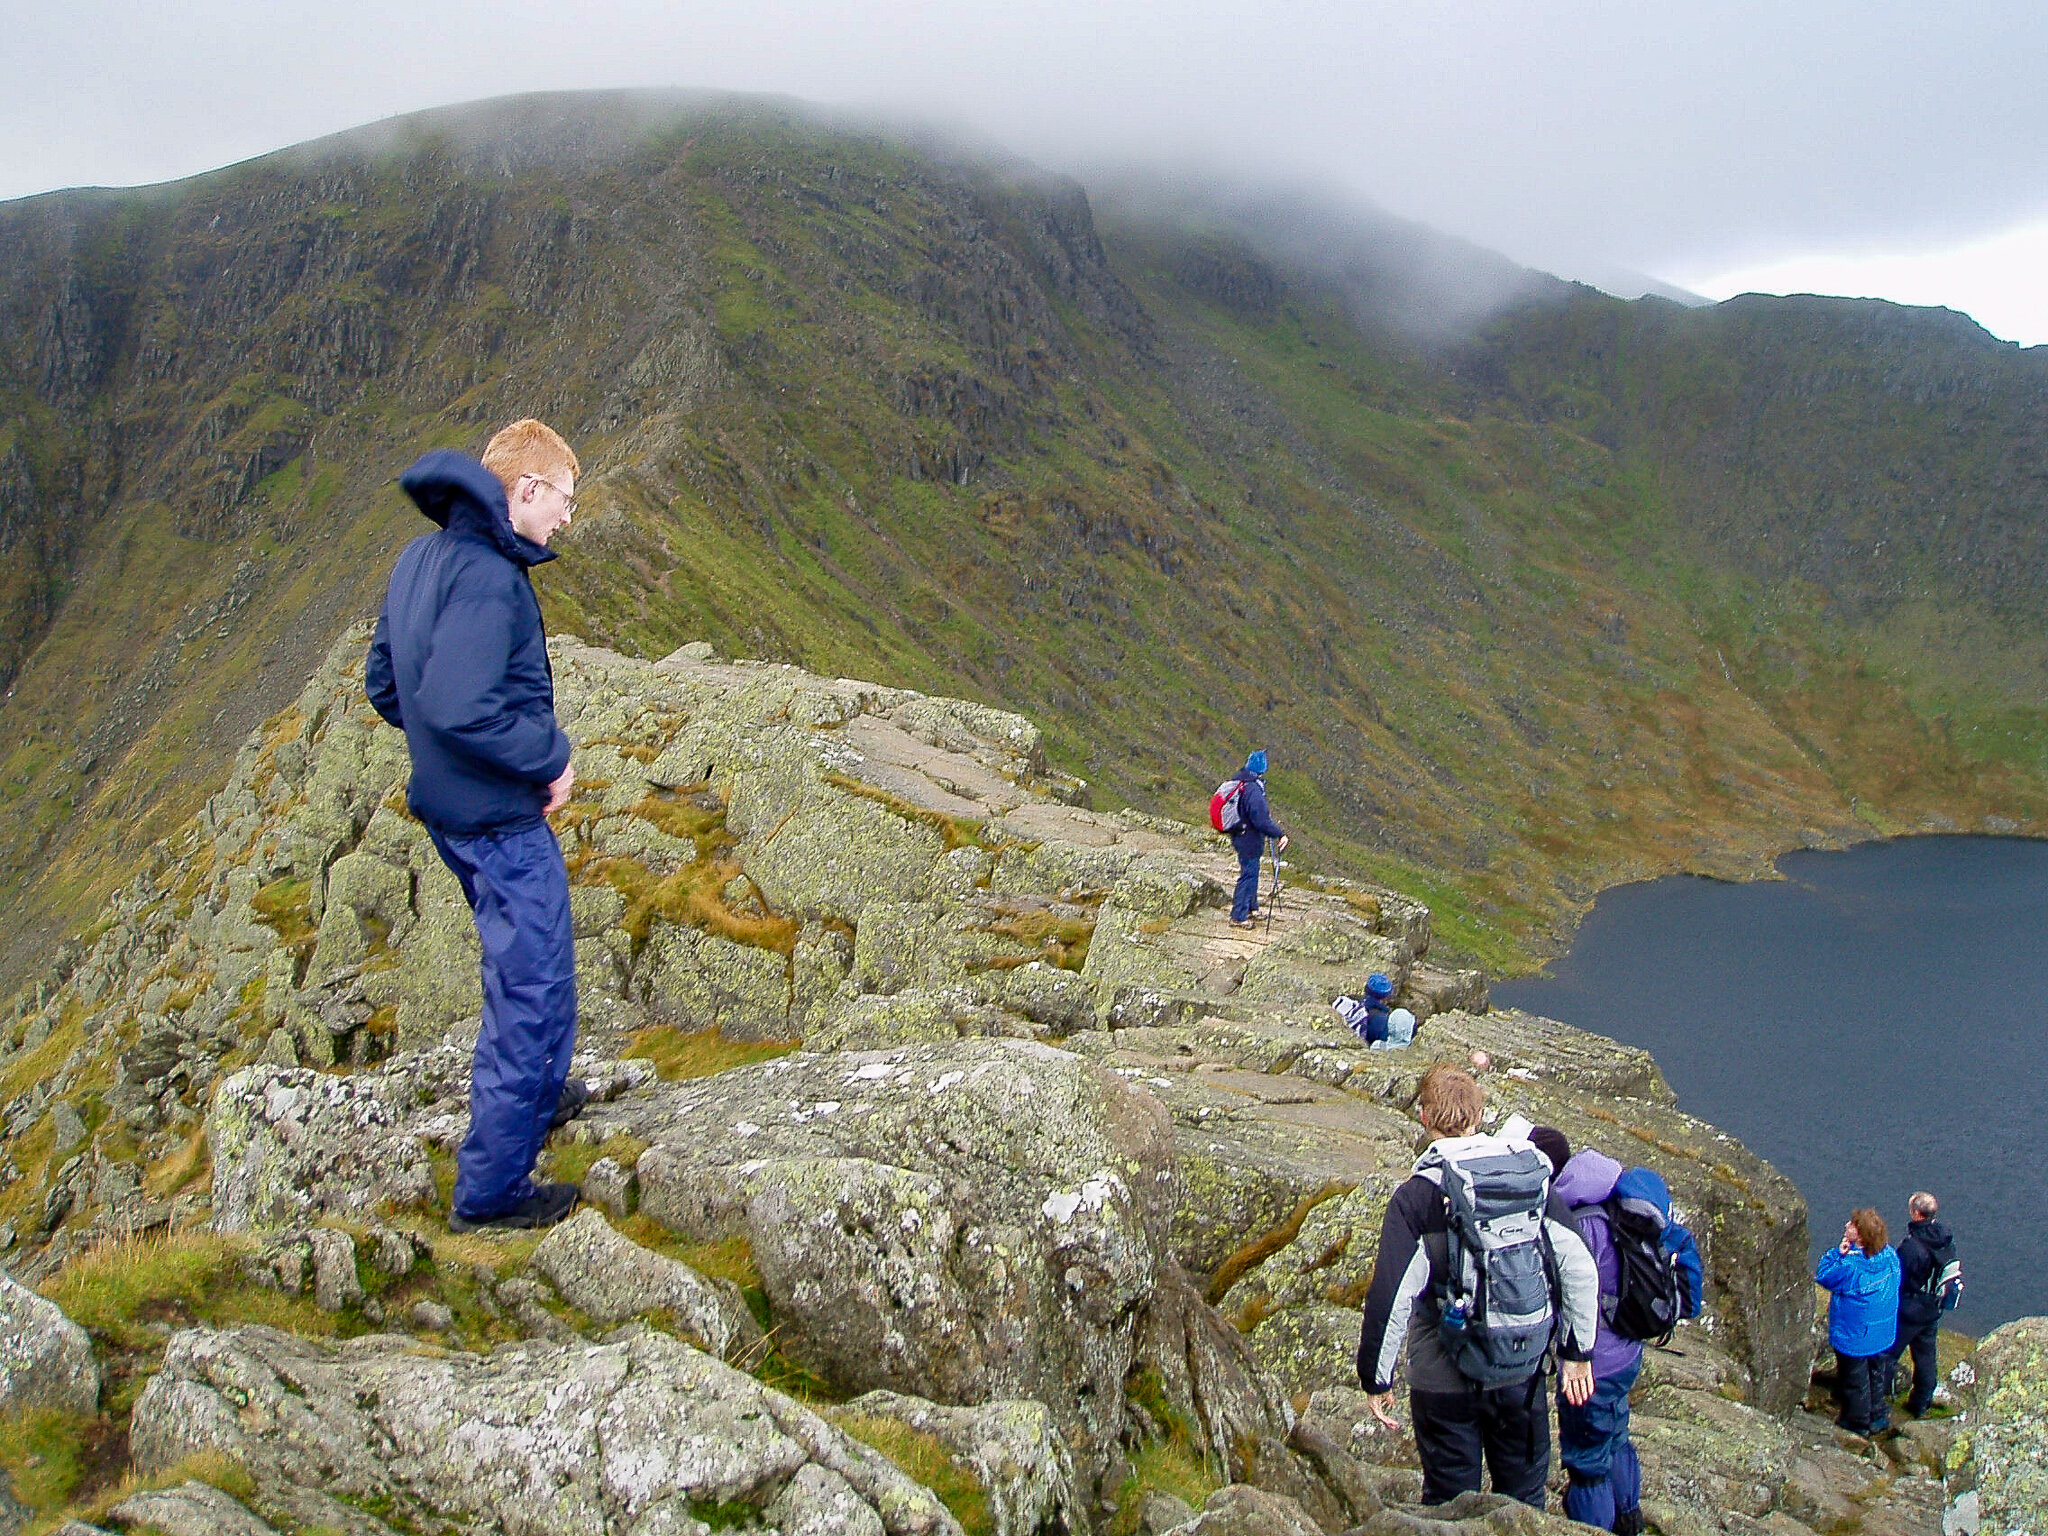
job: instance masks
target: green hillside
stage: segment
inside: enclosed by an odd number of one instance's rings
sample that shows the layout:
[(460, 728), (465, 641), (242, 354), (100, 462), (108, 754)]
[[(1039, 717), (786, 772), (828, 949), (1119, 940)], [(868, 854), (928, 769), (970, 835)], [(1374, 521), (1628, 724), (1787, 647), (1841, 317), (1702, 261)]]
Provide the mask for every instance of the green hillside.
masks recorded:
[(1425, 894), (1449, 944), (1508, 968), (1551, 949), (1597, 888), (1674, 869), (1751, 873), (1782, 848), (1925, 826), (2038, 830), (2048, 819), (2048, 662), (2040, 613), (2048, 352), (2005, 348), (1954, 316), (1847, 302), (1750, 299), (1702, 312), (1518, 278), (1483, 324), (1423, 326), (1403, 301), (1472, 255), (1409, 245), (1394, 263), (1383, 227), (1339, 221), (1354, 245), (1271, 221), (1104, 206), (1072, 184), (744, 100), (593, 96), (519, 99), (387, 124), (157, 190), (53, 194), (0, 208), (0, 900), (0, 975), (32, 980), (65, 930), (217, 783), (243, 734), (290, 699), (339, 629), (374, 608), (395, 549), (423, 528), (394, 478), (426, 446), (477, 447), (505, 419), (536, 413), (571, 435), (586, 463), (585, 509), (538, 580), (553, 627), (648, 656), (686, 641), (1001, 703), (1045, 722), (1058, 765), (1091, 780), (1097, 803), (1193, 813), (1249, 745), (1273, 751), (1275, 799), (1307, 864), (1358, 869)]

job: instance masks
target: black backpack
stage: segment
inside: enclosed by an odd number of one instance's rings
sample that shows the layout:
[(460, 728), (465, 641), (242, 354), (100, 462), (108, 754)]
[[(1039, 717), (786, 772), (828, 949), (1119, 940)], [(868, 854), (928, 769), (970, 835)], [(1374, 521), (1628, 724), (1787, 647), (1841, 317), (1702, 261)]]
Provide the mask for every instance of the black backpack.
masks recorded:
[(1602, 1314), (1611, 1333), (1620, 1338), (1661, 1346), (1668, 1343), (1691, 1298), (1680, 1270), (1680, 1252), (1691, 1238), (1651, 1200), (1618, 1189), (1598, 1206), (1607, 1220), (1618, 1273), (1616, 1294), (1601, 1299)]

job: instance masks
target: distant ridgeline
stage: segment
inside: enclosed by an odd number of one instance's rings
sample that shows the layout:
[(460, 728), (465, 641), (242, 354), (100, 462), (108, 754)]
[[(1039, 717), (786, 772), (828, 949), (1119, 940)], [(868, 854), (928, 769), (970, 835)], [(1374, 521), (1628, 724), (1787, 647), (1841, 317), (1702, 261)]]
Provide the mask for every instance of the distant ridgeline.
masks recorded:
[(1552, 948), (1595, 889), (1670, 869), (1756, 873), (1777, 850), (1928, 826), (2037, 831), (2048, 817), (2042, 599), (2048, 356), (1999, 344), (1958, 316), (1862, 302), (1747, 298), (1708, 310), (1604, 298), (1367, 211), (1219, 192), (1197, 205), (1126, 186), (1101, 202), (1025, 167), (740, 98), (608, 95), (527, 98), (406, 118), (158, 189), (61, 193), (0, 207), (0, 898), (0, 981), (33, 979), (68, 932), (219, 784), (244, 733), (284, 704), (347, 624), (372, 611), (394, 550), (422, 527), (393, 478), (425, 446), (472, 447), (513, 416), (542, 415), (575, 441), (587, 467), (586, 509), (537, 580), (554, 625), (629, 653), (661, 655), (685, 639), (1028, 710), (1046, 726), (1050, 759), (1122, 803), (1188, 816), (1249, 745), (1271, 750), (1276, 804), (1300, 855), (1427, 891), (1447, 944), (1497, 966)]

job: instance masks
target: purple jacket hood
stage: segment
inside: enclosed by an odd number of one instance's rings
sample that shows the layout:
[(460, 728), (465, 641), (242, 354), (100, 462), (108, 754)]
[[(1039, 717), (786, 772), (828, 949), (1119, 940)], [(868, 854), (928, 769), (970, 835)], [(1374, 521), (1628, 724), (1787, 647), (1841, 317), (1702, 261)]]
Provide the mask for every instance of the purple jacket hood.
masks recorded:
[[(1598, 1271), (1603, 1302), (1618, 1292), (1619, 1268), (1605, 1213), (1597, 1206), (1612, 1194), (1625, 1169), (1618, 1161), (1593, 1148), (1576, 1151), (1554, 1182), (1553, 1189), (1572, 1208)], [(1609, 1329), (1604, 1305), (1596, 1333), (1592, 1362), (1596, 1378), (1611, 1378), (1635, 1366), (1641, 1357), (1642, 1344), (1617, 1337)]]
[(1555, 1180), (1554, 1191), (1570, 1206), (1598, 1204), (1612, 1194), (1617, 1182), (1625, 1170), (1622, 1164), (1596, 1149), (1584, 1148), (1573, 1155)]

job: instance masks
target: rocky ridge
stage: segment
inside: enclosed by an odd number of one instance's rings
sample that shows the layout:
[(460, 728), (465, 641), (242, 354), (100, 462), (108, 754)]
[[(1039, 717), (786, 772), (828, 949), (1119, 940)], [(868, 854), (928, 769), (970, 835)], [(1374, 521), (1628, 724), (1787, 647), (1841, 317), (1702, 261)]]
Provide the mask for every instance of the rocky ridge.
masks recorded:
[[(48, 1411), (123, 1422), (136, 1488), (93, 1512), (124, 1529), (395, 1531), (941, 1533), (1542, 1530), (1563, 1522), (1479, 1500), (1423, 1517), (1410, 1440), (1371, 1434), (1350, 1363), (1381, 1210), (1414, 1155), (1414, 1085), (1429, 1064), (1486, 1053), (1489, 1100), (1664, 1172), (1708, 1259), (1709, 1312), (1648, 1362), (1636, 1407), (1649, 1513), (1662, 1532), (1934, 1532), (1950, 1504), (1995, 1531), (2029, 1489), (2024, 1329), (1967, 1382), (1963, 1438), (1931, 1425), (1881, 1449), (1845, 1441), (1802, 1406), (1814, 1357), (1805, 1211), (1794, 1188), (1736, 1141), (1683, 1113), (1648, 1055), (1552, 1021), (1488, 1008), (1483, 976), (1431, 963), (1429, 911), (1400, 893), (1330, 879), (1284, 890), (1270, 929), (1227, 926), (1228, 848), (1204, 830), (1087, 805), (1087, 786), (1048, 771), (1031, 722), (974, 704), (685, 650), (651, 664), (558, 638), (553, 663), (580, 782), (558, 825), (573, 874), (584, 1070), (599, 1100), (548, 1152), (556, 1171), (579, 1174), (593, 1208), (540, 1241), (458, 1245), (438, 1225), (449, 1156), (466, 1128), (467, 1047), (477, 1010), (474, 938), (457, 890), (403, 805), (404, 747), (361, 697), (361, 631), (341, 641), (294, 705), (249, 737), (227, 784), (0, 1024), (0, 1259), (14, 1272), (0, 1305), (31, 1316), (69, 1384)], [(95, 1264), (205, 1242), (258, 1304), (148, 1297), (145, 1320), (85, 1318), (109, 1382), (49, 1296), (93, 1305)], [(1366, 1052), (1326, 1005), (1384, 970), (1423, 1023), (1409, 1050)]]

